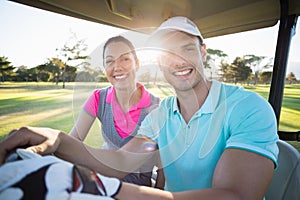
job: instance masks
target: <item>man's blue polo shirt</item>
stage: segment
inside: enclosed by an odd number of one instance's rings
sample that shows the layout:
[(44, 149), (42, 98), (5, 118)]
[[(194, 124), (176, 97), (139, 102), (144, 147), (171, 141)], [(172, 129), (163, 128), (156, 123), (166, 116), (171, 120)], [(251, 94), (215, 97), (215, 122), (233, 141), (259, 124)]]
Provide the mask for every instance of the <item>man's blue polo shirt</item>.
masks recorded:
[(276, 120), (273, 110), (267, 101), (255, 93), (246, 91), (241, 87), (226, 85), (217, 81), (213, 81), (208, 97), (202, 107), (198, 110), (187, 124), (184, 120), (179, 112), (176, 97), (172, 96), (167, 98), (162, 101), (160, 107), (152, 111), (143, 121), (138, 134), (155, 140), (158, 144), (166, 180), (166, 190), (174, 192), (207, 188), (211, 188), (213, 174), (217, 163), (226, 148), (237, 148), (257, 153), (270, 159), (277, 165), (278, 148), (276, 144), (278, 138)]

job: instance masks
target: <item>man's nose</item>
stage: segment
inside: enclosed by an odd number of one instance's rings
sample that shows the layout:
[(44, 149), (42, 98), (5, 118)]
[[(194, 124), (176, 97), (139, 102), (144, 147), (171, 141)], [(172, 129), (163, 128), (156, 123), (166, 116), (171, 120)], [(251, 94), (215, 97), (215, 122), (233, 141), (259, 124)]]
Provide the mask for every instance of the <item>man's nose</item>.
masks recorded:
[(166, 55), (166, 60), (169, 66), (177, 67), (181, 66), (185, 66), (187, 63), (185, 59), (181, 56), (177, 54), (173, 53), (168, 53), (167, 57)]

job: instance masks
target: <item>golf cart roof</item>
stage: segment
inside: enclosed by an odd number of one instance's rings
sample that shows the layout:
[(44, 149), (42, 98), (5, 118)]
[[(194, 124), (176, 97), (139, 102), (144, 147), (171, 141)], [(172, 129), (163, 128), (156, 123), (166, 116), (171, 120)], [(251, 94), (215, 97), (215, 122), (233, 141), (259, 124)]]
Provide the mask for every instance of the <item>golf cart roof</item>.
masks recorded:
[[(23, 4), (42, 9), (99, 23), (130, 30), (148, 27), (158, 27), (161, 22), (170, 17), (179, 15), (188, 17), (194, 21), (200, 28), (201, 33), (205, 38), (235, 33), (272, 26), (276, 24), (280, 18), (281, 14), (280, 7), (280, 0), (225, 0), (219, 1), (203, 0), (112, 0), (67, 0), (63, 1), (59, 0), (11, 0)], [(300, 0), (287, 0), (289, 4), (288, 15), (300, 15)]]

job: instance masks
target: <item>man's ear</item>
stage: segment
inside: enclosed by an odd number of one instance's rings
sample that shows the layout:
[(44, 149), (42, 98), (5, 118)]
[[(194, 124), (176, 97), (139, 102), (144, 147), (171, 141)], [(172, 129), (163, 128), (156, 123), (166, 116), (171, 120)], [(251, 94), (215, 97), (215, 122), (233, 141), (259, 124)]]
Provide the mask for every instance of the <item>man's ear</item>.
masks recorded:
[(207, 61), (206, 60), (207, 54), (206, 48), (206, 44), (202, 44), (200, 48), (201, 48), (201, 54), (203, 62)]

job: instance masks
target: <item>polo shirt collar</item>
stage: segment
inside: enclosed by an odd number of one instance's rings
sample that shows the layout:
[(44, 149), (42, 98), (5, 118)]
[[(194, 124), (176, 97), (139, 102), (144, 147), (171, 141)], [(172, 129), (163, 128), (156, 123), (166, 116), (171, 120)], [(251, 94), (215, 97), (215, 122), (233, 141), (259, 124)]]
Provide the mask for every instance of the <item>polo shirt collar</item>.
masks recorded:
[[(197, 113), (195, 114), (197, 115), (207, 113), (213, 113), (215, 110), (217, 106), (220, 94), (221, 84), (221, 82), (214, 80), (212, 80), (212, 84), (207, 97), (204, 103)], [(176, 97), (174, 97), (173, 100), (173, 105), (172, 109), (174, 113), (176, 112), (180, 113), (179, 112), (178, 102)]]
[[(151, 99), (150, 94), (145, 88), (142, 84), (138, 83), (137, 84), (137, 88), (141, 88), (142, 92), (142, 96), (138, 104), (134, 105), (130, 110), (135, 109), (147, 107), (151, 104)], [(108, 91), (107, 94), (106, 98), (106, 102), (112, 104), (113, 102), (116, 103), (115, 87), (111, 86)]]
[(219, 81), (213, 80), (212, 79), (212, 84), (208, 95), (204, 103), (200, 109), (200, 113), (213, 113), (215, 110), (217, 106), (219, 98), (220, 93), (221, 83)]
[(179, 110), (177, 98), (175, 95), (173, 99), (173, 105), (172, 103), (173, 106), (172, 107), (173, 113), (178, 112), (179, 114), (180, 111)]

